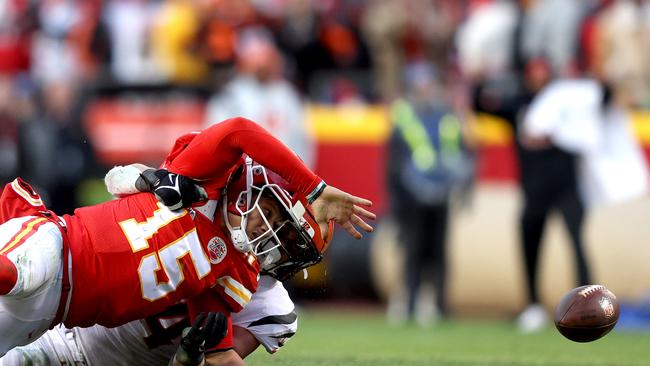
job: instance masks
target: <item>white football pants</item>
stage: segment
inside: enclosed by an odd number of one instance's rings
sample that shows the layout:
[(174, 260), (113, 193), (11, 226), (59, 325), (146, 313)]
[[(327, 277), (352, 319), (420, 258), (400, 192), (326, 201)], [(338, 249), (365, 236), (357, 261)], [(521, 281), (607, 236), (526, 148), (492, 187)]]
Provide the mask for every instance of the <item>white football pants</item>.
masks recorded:
[(4, 255), (16, 265), (18, 276), (16, 284), (8, 294), (0, 297), (0, 356), (15, 347), (33, 342), (47, 331), (56, 316), (61, 294), (63, 271), (62, 259), (63, 241), (59, 226), (42, 217), (28, 216), (9, 220), (0, 226), (0, 255)]

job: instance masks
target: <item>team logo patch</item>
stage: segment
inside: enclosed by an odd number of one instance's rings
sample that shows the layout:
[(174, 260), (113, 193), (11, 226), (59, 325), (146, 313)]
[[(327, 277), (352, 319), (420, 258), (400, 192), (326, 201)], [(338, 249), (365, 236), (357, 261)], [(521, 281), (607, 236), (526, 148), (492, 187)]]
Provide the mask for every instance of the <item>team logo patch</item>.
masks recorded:
[(218, 237), (213, 237), (208, 243), (207, 247), (209, 259), (211, 264), (217, 264), (221, 262), (225, 257), (227, 253), (227, 247), (225, 242), (222, 238)]

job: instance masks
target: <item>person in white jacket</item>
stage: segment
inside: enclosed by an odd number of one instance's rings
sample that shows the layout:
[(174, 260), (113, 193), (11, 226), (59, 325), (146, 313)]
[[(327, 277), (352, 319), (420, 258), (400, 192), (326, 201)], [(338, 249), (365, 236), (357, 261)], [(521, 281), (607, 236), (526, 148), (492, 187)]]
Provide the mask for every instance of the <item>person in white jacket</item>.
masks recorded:
[(614, 203), (637, 197), (648, 191), (648, 177), (643, 156), (631, 133), (629, 117), (623, 108), (625, 95), (620, 85), (616, 90), (600, 80), (586, 78), (582, 79), (560, 79), (549, 83), (536, 95), (523, 119), (519, 138), (525, 149), (547, 153), (534, 164), (536, 171), (525, 195), (525, 205), (522, 221), (525, 267), (528, 284), (530, 305), (520, 316), (519, 323), (522, 330), (531, 331), (539, 329), (546, 323), (547, 315), (538, 303), (537, 280), (538, 257), (542, 234), (549, 213), (554, 209), (559, 210), (565, 222), (575, 257), (576, 278), (579, 285), (590, 284), (592, 279), (584, 246), (583, 224), (589, 208), (595, 204)]

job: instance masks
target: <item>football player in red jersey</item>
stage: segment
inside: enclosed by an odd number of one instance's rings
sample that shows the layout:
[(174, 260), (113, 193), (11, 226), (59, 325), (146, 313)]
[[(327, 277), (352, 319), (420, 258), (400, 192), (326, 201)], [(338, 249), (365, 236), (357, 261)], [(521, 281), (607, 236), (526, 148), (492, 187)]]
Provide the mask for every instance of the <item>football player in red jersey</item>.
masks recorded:
[[(0, 360), (0, 364), (10, 365), (35, 364), (56, 364), (64, 362), (77, 365), (105, 365), (128, 364), (137, 359), (139, 365), (150, 366), (166, 364), (173, 357), (180, 340), (182, 330), (190, 325), (185, 304), (177, 304), (160, 314), (113, 328), (108, 328), (98, 325), (92, 327), (68, 329), (62, 326), (56, 327), (31, 344), (11, 350)], [(234, 349), (243, 359), (261, 344), (270, 353), (275, 353), (297, 330), (297, 316), (294, 305), (281, 283), (263, 271), (257, 288), (250, 301), (241, 312), (232, 314), (233, 338)], [(144, 181), (141, 172), (149, 168), (139, 164), (135, 164), (128, 166), (120, 166), (112, 168), (105, 178), (107, 189), (116, 197), (128, 195), (151, 189)], [(179, 191), (175, 199), (192, 196), (197, 189), (184, 180), (179, 185)], [(212, 203), (208, 201), (203, 204), (208, 208)], [(179, 357), (187, 360), (195, 357)], [(166, 196), (169, 202), (173, 195)], [(274, 176), (273, 180), (281, 181)], [(202, 210), (198, 205), (195, 209)]]
[[(253, 210), (239, 220), (251, 224), (258, 220), (260, 227), (239, 227), (225, 219), (235, 215), (224, 214), (217, 226), (194, 209), (171, 210), (160, 204), (149, 194), (138, 194), (96, 206), (80, 208), (73, 215), (60, 218), (45, 208), (36, 193), (25, 183), (17, 179), (5, 188), (0, 209), (3, 218), (13, 218), (0, 226), (0, 292), (7, 295), (0, 297), (1, 354), (19, 344), (29, 343), (49, 327), (62, 321), (69, 326), (86, 326), (94, 324), (113, 326), (158, 313), (185, 298), (192, 317), (205, 310), (229, 312), (240, 310), (256, 287), (260, 263), (254, 253), (238, 251), (249, 240), (259, 249), (266, 250), (271, 237), (278, 239), (287, 221), (286, 213), (303, 212), (303, 220), (309, 221), (309, 213), (299, 199), (290, 202), (281, 190), (261, 188), (257, 196), (246, 195), (246, 205), (254, 202)], [(244, 152), (283, 176), (295, 189), (296, 195), (311, 198), (320, 193), (313, 203), (315, 218), (322, 224), (334, 219), (356, 238), (361, 236), (354, 225), (368, 232), (373, 229), (362, 219), (375, 216), (358, 205), (370, 206), (370, 202), (328, 186), (306, 168), (292, 152), (254, 123), (237, 118), (208, 129), (181, 143), (186, 145), (164, 166), (171, 171), (201, 180), (210, 199), (217, 200)], [(319, 233), (319, 227), (312, 221), (299, 232)], [(224, 359), (239, 360), (234, 351), (218, 353)], [(216, 348), (231, 348), (232, 339), (227, 337)], [(221, 206), (239, 206), (223, 198)], [(266, 255), (264, 265), (274, 264)], [(275, 211), (268, 201), (277, 203)], [(231, 233), (227, 228), (227, 223), (235, 229)], [(235, 238), (238, 248), (234, 246), (231, 238)], [(259, 255), (274, 253), (270, 250)]]

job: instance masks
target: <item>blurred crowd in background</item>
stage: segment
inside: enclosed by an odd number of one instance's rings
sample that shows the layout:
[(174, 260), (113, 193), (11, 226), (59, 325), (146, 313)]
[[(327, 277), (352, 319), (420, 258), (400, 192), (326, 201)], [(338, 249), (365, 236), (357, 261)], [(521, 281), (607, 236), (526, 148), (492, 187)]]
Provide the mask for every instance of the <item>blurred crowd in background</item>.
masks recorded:
[[(2, 181), (21, 173), (45, 187), (54, 187), (52, 180), (78, 180), (83, 174), (65, 177), (88, 163), (72, 149), (83, 143), (82, 105), (96, 92), (107, 89), (135, 91), (145, 88), (195, 88), (207, 95), (218, 93), (239, 73), (253, 73), (264, 79), (284, 78), (294, 87), (302, 101), (317, 103), (385, 103), (402, 94), (402, 74), (409, 64), (425, 60), (435, 66), (439, 81), (457, 109), (468, 108), (467, 93), (472, 83), (522, 72), (530, 58), (547, 58), (556, 77), (572, 77), (588, 74), (631, 89), (638, 106), (648, 106), (647, 92), (650, 75), (650, 4), (645, 1), (590, 0), (586, 1), (543, 0), (498, 1), (478, 0), (326, 0), (7, 0), (0, 3), (0, 106), (2, 129)], [(66, 145), (55, 153), (25, 150), (16, 155), (22, 134), (32, 134), (25, 139), (44, 139), (50, 144)], [(63, 173), (57, 163), (47, 161), (55, 156), (65, 156)], [(77, 152), (90, 152), (78, 146)], [(29, 167), (20, 163), (30, 159)], [(39, 157), (23, 156), (42, 153)], [(214, 118), (225, 116), (215, 112)]]
[[(307, 123), (304, 108), (307, 104), (388, 106), (429, 82), (436, 86), (428, 97), (447, 108), (464, 127), (477, 109), (491, 111), (516, 95), (531, 93), (529, 76), (534, 79), (541, 67), (553, 79), (587, 77), (614, 91), (625, 108), (650, 109), (650, 0), (176, 0), (6, 0), (0, 2), (0, 183), (20, 175), (35, 185), (56, 213), (69, 213), (80, 204), (78, 185), (90, 177), (102, 177), (108, 167), (98, 161), (95, 147), (103, 141), (90, 138), (86, 129), (89, 103), (114, 95), (130, 102), (163, 106), (171, 100), (191, 100), (200, 103), (203, 127), (235, 115), (243, 115), (261, 123), (298, 152), (308, 165), (314, 167), (314, 136)], [(470, 150), (476, 142), (463, 126), (463, 146)], [(153, 125), (150, 134), (155, 137), (159, 126)], [(490, 91), (479, 96), (475, 90)], [(160, 146), (164, 152), (172, 146)]]

